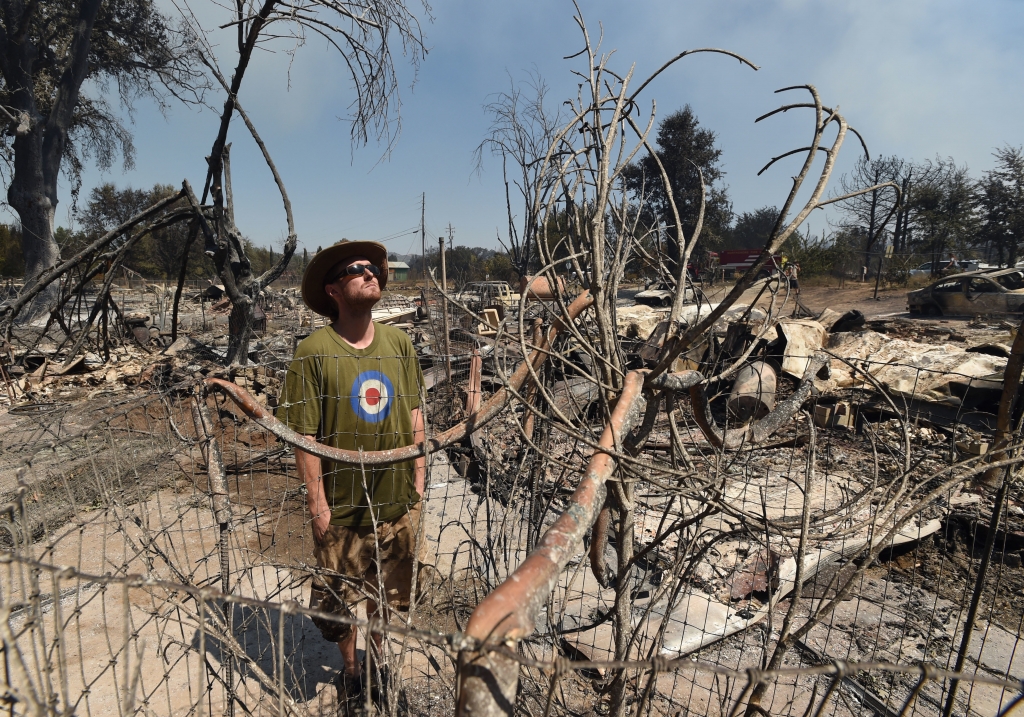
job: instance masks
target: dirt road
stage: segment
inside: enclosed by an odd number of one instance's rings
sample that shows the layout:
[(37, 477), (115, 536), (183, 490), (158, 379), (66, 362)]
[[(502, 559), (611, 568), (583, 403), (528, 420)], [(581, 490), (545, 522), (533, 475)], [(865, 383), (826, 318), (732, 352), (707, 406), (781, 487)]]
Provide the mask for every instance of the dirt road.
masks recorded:
[[(874, 285), (848, 281), (843, 289), (836, 284), (829, 286), (804, 286), (801, 291), (800, 302), (815, 315), (826, 308), (830, 308), (841, 313), (853, 309), (859, 310), (868, 318), (907, 314), (906, 289), (879, 289), (877, 300), (872, 298), (874, 291)], [(721, 285), (705, 291), (711, 301), (720, 301), (727, 293), (732, 285)], [(761, 288), (755, 287), (744, 294), (739, 302), (748, 303), (754, 300)], [(794, 304), (791, 296), (782, 314), (787, 315), (792, 312)], [(762, 295), (759, 305), (767, 303), (767, 299)]]

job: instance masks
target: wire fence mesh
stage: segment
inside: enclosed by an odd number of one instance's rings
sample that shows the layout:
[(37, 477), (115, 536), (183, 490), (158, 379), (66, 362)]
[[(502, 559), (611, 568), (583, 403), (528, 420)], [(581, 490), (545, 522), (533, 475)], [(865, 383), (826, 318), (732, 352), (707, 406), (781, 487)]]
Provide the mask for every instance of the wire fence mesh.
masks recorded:
[[(1024, 610), (1024, 517), (1019, 485), (1011, 482), (999, 501), (964, 489), (990, 425), (975, 393), (991, 390), (977, 372), (848, 355), (833, 362), (833, 386), (769, 444), (731, 452), (715, 449), (699, 429), (685, 395), (665, 400), (647, 442), (621, 461), (613, 481), (634, 487), (633, 525), (592, 533), (543, 600), (535, 632), (516, 642), (485, 647), (521, 663), (515, 711), (525, 714), (602, 714), (614, 709), (610, 688), (615, 674), (626, 674), (625, 707), (633, 714), (724, 715), (751, 708), (784, 715), (937, 714), (945, 709), (954, 680), (959, 682), (950, 713), (988, 715), (1008, 712), (1020, 699), (1024, 660), (1018, 647)], [(304, 486), (296, 473), (294, 451), (219, 393), (206, 393), (195, 377), (196, 355), (180, 355), (161, 384), (79, 402), (22, 404), (3, 417), (0, 617), (6, 704), (12, 714), (333, 714), (338, 707), (333, 681), (342, 663), (336, 646), (325, 640), (313, 620), (355, 624), (364, 649), (370, 626), (361, 612), (352, 618), (316, 612), (309, 604), (317, 566)], [(605, 421), (589, 394), (572, 389), (570, 338), (541, 376), (547, 403), (525, 394), (460, 446), (430, 454), (420, 533), (424, 541), (411, 610), (371, 627), (384, 635), (384, 659), (401, 685), (374, 709), (387, 714), (437, 714), (455, 711), (458, 651), (480, 649), (465, 633), (473, 609), (509, 577), (571, 501)], [(489, 396), (523, 357), (518, 341), (453, 342), (421, 360), (429, 384), (428, 434), (461, 421), (469, 392)], [(279, 396), (284, 366), (272, 361), (225, 375), (271, 407)], [(597, 580), (592, 540), (605, 543), (597, 559), (615, 563), (614, 546), (627, 538), (635, 543), (627, 586)], [(472, 351), (482, 354), (479, 388), (469, 386)], [(792, 637), (778, 666), (767, 668), (783, 632)], [(719, 425), (730, 425), (723, 399), (710, 402)], [(213, 445), (220, 447), (224, 486), (217, 485)], [(617, 630), (614, 618), (624, 603), (630, 629)], [(617, 639), (628, 641), (628, 660), (615, 660)]]

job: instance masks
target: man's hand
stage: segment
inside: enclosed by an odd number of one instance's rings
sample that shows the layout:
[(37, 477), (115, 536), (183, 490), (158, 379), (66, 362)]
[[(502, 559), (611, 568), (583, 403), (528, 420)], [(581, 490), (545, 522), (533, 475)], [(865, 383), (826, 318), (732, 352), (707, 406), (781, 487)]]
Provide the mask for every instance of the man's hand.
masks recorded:
[[(320, 458), (295, 447), (296, 466), (299, 477), (303, 480), (307, 493), (307, 504), (311, 517), (313, 536), (317, 544), (321, 544), (330, 527), (331, 511), (326, 496), (322, 478), (322, 471)], [(316, 439), (312, 435), (307, 438)]]
[(314, 514), (311, 521), (314, 540), (318, 545), (322, 545), (330, 527), (331, 515), (330, 511), (323, 511), (319, 514)]

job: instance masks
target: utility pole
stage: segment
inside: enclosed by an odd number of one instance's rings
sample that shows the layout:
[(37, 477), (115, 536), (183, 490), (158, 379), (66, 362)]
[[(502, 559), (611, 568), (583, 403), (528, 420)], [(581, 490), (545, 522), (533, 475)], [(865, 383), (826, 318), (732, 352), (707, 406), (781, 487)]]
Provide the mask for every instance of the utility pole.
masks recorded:
[(439, 237), (439, 242), (441, 275), (443, 327), (444, 336), (443, 337), (444, 358), (447, 378), (450, 386), (452, 384), (450, 346), (450, 342), (449, 338), (450, 334), (448, 310), (447, 297), (446, 264), (445, 255), (445, 237)]
[[(421, 270), (423, 274), (424, 288), (423, 300), (426, 302), (427, 279), (427, 270), (425, 248), (425, 192), (423, 192), (421, 198)], [(425, 309), (429, 311), (429, 307), (424, 306)]]

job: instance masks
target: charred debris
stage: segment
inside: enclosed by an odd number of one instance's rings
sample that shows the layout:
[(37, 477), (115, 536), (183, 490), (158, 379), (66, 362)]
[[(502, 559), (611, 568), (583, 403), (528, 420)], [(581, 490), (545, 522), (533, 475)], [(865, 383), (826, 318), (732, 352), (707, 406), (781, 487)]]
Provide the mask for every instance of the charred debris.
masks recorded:
[[(814, 210), (861, 193), (900, 190), (890, 182), (827, 199), (825, 194), (836, 157), (852, 128), (810, 85), (782, 89), (801, 98), (764, 114), (759, 122), (795, 109), (815, 118), (806, 146), (773, 158), (762, 171), (791, 156), (802, 162), (758, 260), (735, 282), (714, 292), (688, 284), (686, 266), (701, 237), (705, 191), (687, 199), (697, 216), (685, 225), (661, 164), (654, 162), (667, 197), (662, 218), (652, 224), (623, 179), (635, 157), (649, 151), (654, 108), (642, 119), (638, 96), (661, 72), (693, 52), (714, 52), (757, 68), (735, 52), (705, 49), (682, 52), (645, 80), (610, 70), (579, 16), (583, 45), (580, 93), (566, 104), (565, 125), (544, 136), (538, 155), (522, 158), (535, 182), (522, 187), (530, 224), (516, 250), (537, 268), (522, 281), (518, 303), (476, 304), (448, 289), (445, 277), (409, 294), (389, 291), (375, 316), (410, 333), (426, 377), (428, 437), (423, 445), (358, 455), (379, 464), (421, 451), (437, 464), (454, 466), (430, 477), (425, 512), (456, 482), (473, 493), (472, 511), (437, 520), (462, 530), (451, 550), (450, 583), (467, 585), (458, 605), (471, 611), (447, 645), (458, 645), (456, 708), (460, 714), (508, 714), (516, 701), (537, 700), (527, 711), (547, 714), (562, 674), (555, 657), (591, 663), (574, 673), (580, 695), (600, 695), (612, 715), (689, 709), (680, 669), (660, 660), (693, 656), (735, 670), (781, 670), (795, 654), (805, 666), (835, 665), (835, 679), (822, 693), (819, 713), (847, 680), (863, 704), (953, 703), (971, 698), (923, 671), (918, 685), (904, 667), (930, 660), (982, 667), (987, 656), (970, 652), (982, 605), (997, 606), (1008, 644), (1024, 615), (1023, 593), (986, 583), (993, 557), (1019, 580), (1024, 524), (1015, 474), (1021, 460), (1019, 383), (1024, 362), (1024, 334), (1010, 323), (876, 320), (836, 307), (811, 310), (794, 300), (785, 276), (764, 270)], [(140, 394), (195, 402), (197, 415), (216, 405), (213, 421), (200, 416), (189, 452), (205, 447), (214, 510), (229, 489), (214, 486), (215, 440), (238, 441), (256, 424), (262, 460), (269, 446), (290, 480), (284, 456), (292, 449), (271, 415), (295, 344), (324, 321), (304, 308), (294, 288), (275, 288), (297, 244), (290, 202), (264, 144), (237, 101), (237, 86), (261, 28), (277, 6), (269, 2), (253, 25), (231, 85), (211, 66), (228, 95), (201, 197), (185, 181), (180, 191), (139, 214), (15, 291), (0, 309), (0, 398), (10, 423), (80, 405), (93, 412)], [(288, 227), (285, 249), (276, 265), (257, 277), (246, 257), (231, 194), (228, 124), (237, 111), (262, 151), (281, 193)], [(185, 257), (177, 283), (142, 286), (119, 278), (125, 252), (147, 232), (182, 221), (218, 267), (217, 285), (185, 286)], [(767, 714), (769, 681), (723, 688), (723, 713)], [(639, 265), (669, 291), (664, 309), (636, 304), (624, 282), (628, 267)], [(874, 680), (843, 674), (850, 659), (886, 663)], [(860, 608), (861, 598), (897, 617), (884, 623)], [(1010, 679), (990, 654), (993, 675)], [(235, 461), (232, 478), (253, 468)], [(301, 509), (301, 486), (287, 494)], [(64, 430), (47, 420), (40, 433)]]

